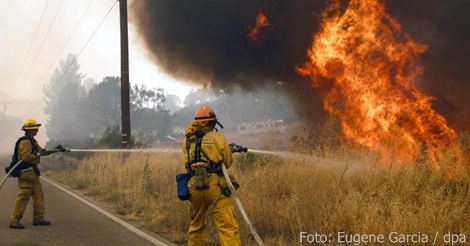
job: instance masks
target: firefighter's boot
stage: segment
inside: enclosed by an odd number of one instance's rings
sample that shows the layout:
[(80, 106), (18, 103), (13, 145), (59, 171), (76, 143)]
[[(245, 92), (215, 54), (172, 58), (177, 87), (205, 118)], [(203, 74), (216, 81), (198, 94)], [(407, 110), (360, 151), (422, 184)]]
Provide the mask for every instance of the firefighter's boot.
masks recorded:
[(12, 229), (25, 229), (25, 226), (20, 223), (19, 221), (15, 221), (15, 222), (10, 223), (9, 227)]
[(51, 222), (49, 221), (43, 220), (41, 221), (33, 222), (33, 225), (36, 226), (44, 226), (51, 225)]

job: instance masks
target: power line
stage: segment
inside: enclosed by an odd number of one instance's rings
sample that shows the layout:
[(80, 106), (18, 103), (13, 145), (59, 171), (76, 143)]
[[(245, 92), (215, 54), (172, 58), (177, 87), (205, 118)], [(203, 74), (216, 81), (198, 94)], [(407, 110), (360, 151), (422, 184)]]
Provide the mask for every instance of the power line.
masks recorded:
[(18, 75), (12, 87), (11, 88), (10, 95), (11, 95), (13, 90), (16, 86), (22, 74), (23, 70), (32, 48), (34, 41), (36, 38), (39, 28), (41, 24), (46, 10), (49, 2), (49, 0), (47, 0), (46, 4), (41, 15), (40, 21), (39, 22), (37, 26), (32, 40), (31, 41), (27, 54), (23, 62), (22, 66)]
[(55, 22), (57, 16), (61, 8), (63, 1), (64, 0), (61, 0), (61, 1), (55, 13), (52, 21), (45, 36), (35, 57), (26, 75), (23, 79), (18, 88), (18, 90), (22, 88), (23, 83), (28, 77), (32, 69), (35, 64), (40, 53), (41, 52), (45, 42), (48, 37), (49, 34), (51, 29)]
[[(55, 87), (62, 79), (68, 71), (72, 65), (76, 62), (78, 58), (87, 46), (93, 37), (97, 32), (103, 23), (114, 7), (119, 0), (116, 0), (103, 18), (99, 24), (90, 37), (81, 49), (74, 59), (68, 66), (56, 82), (51, 86), (50, 90), (52, 91)], [(37, 107), (41, 104), (45, 102), (45, 98), (43, 98), (35, 104), (35, 106), (31, 108), (32, 109), (22, 116), (23, 117), (24, 117), (29, 114)]]
[(70, 41), (76, 31), (82, 22), (85, 16), (89, 10), (94, 0), (91, 0), (87, 8), (82, 15), (79, 21), (67, 39), (66, 43), (62, 46), (61, 50), (57, 55), (53, 61), (50, 65), (45, 71), (43, 75), (40, 80), (39, 79), (33, 87), (32, 86), (33, 89), (37, 87), (36, 86), (40, 84), (41, 81), (43, 81), (48, 73), (48, 72), (55, 63), (62, 53)]

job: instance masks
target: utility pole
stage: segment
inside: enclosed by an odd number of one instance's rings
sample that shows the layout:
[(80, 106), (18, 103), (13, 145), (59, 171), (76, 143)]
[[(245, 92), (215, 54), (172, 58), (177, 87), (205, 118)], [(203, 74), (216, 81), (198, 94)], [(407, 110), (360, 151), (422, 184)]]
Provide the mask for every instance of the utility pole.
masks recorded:
[(12, 105), (10, 104), (12, 103), (0, 102), (0, 104), (3, 104), (4, 112), (4, 116), (6, 116), (6, 110), (8, 105)]
[(121, 45), (121, 111), (122, 115), (121, 119), (122, 123), (122, 135), (121, 140), (122, 148), (131, 148), (131, 137), (130, 114), (130, 104), (129, 100), (130, 98), (129, 67), (128, 42), (128, 29), (127, 6), (127, 0), (120, 0), (120, 23)]

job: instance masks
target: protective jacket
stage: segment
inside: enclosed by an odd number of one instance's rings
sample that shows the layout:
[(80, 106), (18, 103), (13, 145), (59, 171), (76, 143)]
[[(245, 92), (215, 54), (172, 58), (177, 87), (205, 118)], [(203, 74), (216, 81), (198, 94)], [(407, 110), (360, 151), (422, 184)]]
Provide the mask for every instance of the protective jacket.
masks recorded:
[(40, 160), (39, 154), (43, 149), (37, 142), (34, 138), (26, 136), (22, 136), (24, 137), (19, 138), (15, 144), (14, 153), (12, 157), (12, 161), (10, 165), (6, 170), (8, 172), (10, 167), (11, 169), (19, 160), (23, 160), (21, 164), (14, 170), (11, 176), (18, 177), (21, 170), (28, 169), (26, 168), (32, 167), (36, 175), (40, 176), (40, 172), (37, 166), (37, 162), (39, 164)]
[[(214, 168), (223, 161), (228, 169), (233, 163), (231, 150), (224, 137), (221, 133), (211, 130), (207, 124), (207, 122), (196, 122), (187, 127), (185, 135), (186, 137), (183, 142), (183, 163), (185, 164), (185, 168), (188, 169), (188, 164), (191, 170), (193, 170), (199, 166)], [(200, 151), (196, 151), (197, 143), (200, 140)], [(197, 138), (202, 135), (200, 139)]]

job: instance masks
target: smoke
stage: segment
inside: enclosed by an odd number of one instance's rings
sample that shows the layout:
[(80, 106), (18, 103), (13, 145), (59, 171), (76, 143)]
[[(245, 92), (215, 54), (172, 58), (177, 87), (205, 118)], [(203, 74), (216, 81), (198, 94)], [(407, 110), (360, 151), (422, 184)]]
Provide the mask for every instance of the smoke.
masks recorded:
[(454, 0), (450, 1), (436, 0), (394, 1), (390, 0), (386, 2), (391, 14), (397, 18), (406, 32), (410, 33), (413, 39), (429, 46), (427, 52), (423, 55), (424, 73), (422, 80), (418, 85), (426, 94), (434, 96), (436, 99), (432, 106), (447, 119), (450, 126), (458, 130), (470, 130), (470, 98), (467, 94), (470, 90), (470, 71), (468, 67), (470, 63), (470, 12), (470, 0)]
[[(309, 78), (299, 76), (295, 71), (295, 66), (301, 66), (307, 59), (306, 51), (312, 42), (312, 36), (319, 30), (320, 13), (326, 6), (326, 1), (318, 0), (250, 0), (228, 1), (207, 0), (203, 1), (169, 0), (140, 0), (134, 2), (132, 6), (133, 19), (144, 44), (154, 61), (167, 73), (176, 78), (228, 91), (236, 87), (249, 90), (282, 80), (286, 92), (291, 96), (302, 117), (312, 119), (323, 112), (323, 98), (327, 88), (313, 89)], [(436, 97), (433, 107), (447, 118), (451, 126), (457, 129), (467, 129), (470, 125), (470, 99), (465, 95), (470, 88), (468, 62), (470, 51), (470, 31), (468, 25), (470, 2), (466, 0), (445, 1), (441, 0), (416, 0), (411, 2), (403, 0), (390, 0), (385, 2), (388, 11), (402, 24), (403, 28), (414, 39), (429, 46), (427, 52), (422, 58), (425, 73), (417, 86), (427, 94)], [(250, 41), (247, 37), (248, 32), (254, 27), (257, 15), (261, 12), (268, 18), (269, 25), (260, 29), (257, 42)]]

